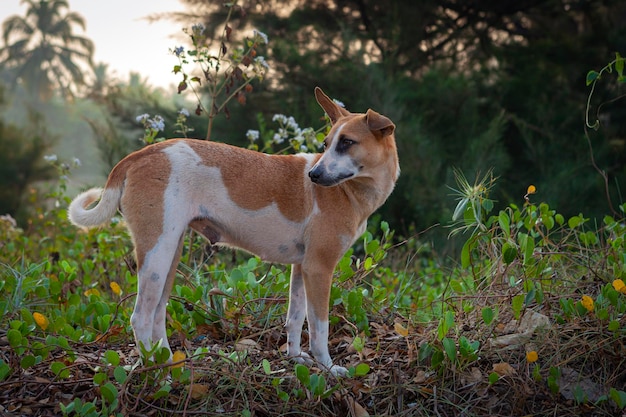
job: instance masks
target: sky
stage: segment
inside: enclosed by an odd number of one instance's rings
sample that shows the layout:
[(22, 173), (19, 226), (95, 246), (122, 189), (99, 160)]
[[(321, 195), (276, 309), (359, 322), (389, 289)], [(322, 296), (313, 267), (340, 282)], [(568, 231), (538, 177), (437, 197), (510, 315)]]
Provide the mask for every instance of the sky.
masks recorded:
[[(149, 15), (158, 13), (184, 11), (183, 5), (177, 0), (154, 0), (148, 1), (126, 0), (68, 0), (69, 10), (82, 15), (86, 23), (86, 32), (79, 27), (74, 27), (74, 33), (91, 39), (95, 45), (94, 60), (96, 64), (107, 63), (112, 74), (125, 80), (131, 71), (141, 74), (142, 78), (147, 78), (150, 85), (166, 87), (177, 82), (171, 71), (177, 60), (168, 52), (180, 43), (183, 28), (181, 24), (166, 20), (150, 23), (143, 18)], [(21, 0), (0, 0), (0, 22), (15, 14), (24, 16), (26, 12), (26, 4), (20, 4)], [(190, 26), (196, 22), (190, 22)]]

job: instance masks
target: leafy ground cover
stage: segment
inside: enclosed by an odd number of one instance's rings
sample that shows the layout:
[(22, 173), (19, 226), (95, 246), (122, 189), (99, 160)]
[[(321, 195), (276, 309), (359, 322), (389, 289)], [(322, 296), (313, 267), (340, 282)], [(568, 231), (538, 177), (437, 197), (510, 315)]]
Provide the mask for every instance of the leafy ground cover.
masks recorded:
[(212, 415), (277, 416), (284, 415), (351, 416), (382, 415), (402, 416), (623, 415), (626, 405), (626, 226), (622, 219), (606, 215), (601, 224), (594, 224), (582, 215), (566, 219), (544, 203), (532, 204), (533, 186), (520, 205), (512, 205), (496, 213), (488, 196), (491, 176), (472, 186), (459, 174), (459, 199), (452, 233), (465, 242), (458, 262), (443, 262), (421, 236), (400, 240), (379, 218), (338, 265), (332, 296), (330, 351), (337, 362), (350, 368), (350, 377), (337, 379), (320, 369), (295, 364), (285, 357), (283, 324), (288, 290), (288, 266), (263, 264), (259, 259), (228, 250), (217, 250), (195, 235), (188, 235), (168, 313), (168, 329), (175, 354), (173, 363), (167, 363), (160, 348), (139, 352), (133, 344), (129, 321), (136, 283), (131, 243), (120, 218), (107, 227), (89, 231), (76, 230), (64, 219), (68, 200), (63, 184), (46, 201), (55, 201), (51, 208), (33, 194), (33, 205), (38, 208), (25, 228), (18, 228), (8, 217), (0, 221), (0, 414), (11, 416)]

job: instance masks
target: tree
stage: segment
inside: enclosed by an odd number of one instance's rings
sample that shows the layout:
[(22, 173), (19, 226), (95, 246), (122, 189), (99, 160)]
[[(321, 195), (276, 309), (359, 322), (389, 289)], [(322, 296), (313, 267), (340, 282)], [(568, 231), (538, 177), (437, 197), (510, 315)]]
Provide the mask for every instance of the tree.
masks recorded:
[[(256, 104), (251, 98), (247, 108), (267, 112), (287, 108), (304, 125), (317, 122), (310, 93), (317, 84), (346, 103), (350, 110), (377, 109), (396, 121), (402, 173), (398, 186), (383, 210), (394, 210), (394, 215), (385, 217), (424, 228), (437, 221), (446, 224), (451, 218), (444, 208), (454, 206), (445, 185), (453, 185), (452, 167), (460, 167), (469, 177), (492, 168), (499, 179), (493, 198), (504, 204), (520, 200), (529, 184), (537, 185), (539, 197), (567, 215), (582, 213), (600, 218), (608, 209), (603, 182), (592, 167), (584, 129), (584, 108), (589, 91), (584, 84), (587, 70), (600, 68), (614, 57), (614, 51), (626, 52), (626, 27), (623, 23), (626, 7), (624, 0), (538, 0), (500, 1), (484, 0), (397, 0), (385, 2), (374, 0), (277, 0), (270, 2), (236, 0), (238, 11), (231, 20), (232, 30), (250, 25), (268, 34), (272, 81), (265, 83), (275, 98)], [(603, 120), (611, 121), (591, 137), (596, 161), (611, 178), (609, 193), (618, 201), (620, 184), (626, 184), (626, 120), (622, 103), (613, 101), (601, 107)], [(220, 0), (185, 0), (208, 28), (220, 28), (228, 13)], [(595, 103), (621, 96), (622, 91), (596, 92)], [(190, 14), (174, 16), (188, 22)]]
[(94, 47), (92, 40), (72, 33), (75, 26), (85, 29), (85, 22), (82, 16), (68, 10), (69, 6), (67, 0), (22, 0), (28, 7), (25, 16), (14, 15), (4, 21), (2, 27), (3, 47), (0, 51), (1, 63), (12, 72), (14, 81), (23, 83), (29, 92), (43, 100), (48, 100), (53, 94), (55, 89), (59, 89), (64, 97), (73, 97), (77, 89), (86, 84), (84, 73), (85, 65), (91, 70)]
[[(51, 179), (54, 173), (52, 166), (44, 161), (44, 155), (50, 151), (51, 145), (56, 138), (47, 131), (45, 126), (41, 122), (41, 116), (31, 110), (28, 115), (30, 128), (24, 129), (12, 124), (0, 120), (0, 215), (9, 214), (20, 220), (25, 213), (24, 198), (29, 188), (39, 181)], [(0, 111), (7, 105), (4, 100), (4, 91), (0, 90)]]

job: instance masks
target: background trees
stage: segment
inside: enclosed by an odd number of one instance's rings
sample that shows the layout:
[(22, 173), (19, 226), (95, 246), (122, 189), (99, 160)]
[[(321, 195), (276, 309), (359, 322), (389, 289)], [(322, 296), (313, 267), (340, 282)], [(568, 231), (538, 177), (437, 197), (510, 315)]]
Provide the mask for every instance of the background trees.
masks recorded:
[[(586, 97), (585, 75), (589, 69), (601, 67), (614, 58), (614, 52), (626, 50), (626, 3), (614, 0), (532, 0), (493, 2), (486, 0), (411, 1), (337, 0), (294, 0), (269, 2), (241, 1), (237, 24), (255, 26), (269, 35), (271, 62), (276, 81), (265, 88), (272, 90), (273, 101), (249, 104), (267, 113), (288, 106), (298, 118), (316, 122), (309, 95), (314, 86), (319, 84), (353, 110), (374, 107), (391, 116), (398, 123), (397, 136), (401, 152), (402, 174), (396, 193), (382, 211), (405, 232), (412, 223), (420, 228), (449, 219), (451, 204), (447, 185), (453, 184), (452, 167), (461, 168), (469, 177), (492, 167), (499, 178), (495, 199), (502, 202), (519, 201), (529, 183), (537, 185), (542, 199), (570, 214), (600, 215), (608, 210), (602, 178), (593, 170), (583, 122)], [(596, 160), (611, 176), (610, 197), (618, 201), (622, 198), (619, 186), (626, 183), (626, 122), (622, 115), (623, 104), (618, 101), (603, 106), (603, 130), (589, 133)], [(219, 1), (184, 0), (196, 10), (205, 10), (206, 26), (218, 30), (226, 14)], [(622, 93), (613, 82), (603, 84), (594, 105)]]
[(13, 81), (23, 83), (30, 92), (45, 100), (50, 99), (57, 88), (63, 96), (73, 96), (78, 88), (86, 84), (85, 71), (92, 67), (93, 42), (85, 37), (78, 36), (73, 33), (74, 26), (85, 28), (85, 21), (81, 16), (68, 10), (69, 6), (67, 0), (22, 0), (29, 6), (25, 16), (14, 15), (2, 23), (2, 34), (4, 45), (0, 54), (4, 66), (12, 71)]

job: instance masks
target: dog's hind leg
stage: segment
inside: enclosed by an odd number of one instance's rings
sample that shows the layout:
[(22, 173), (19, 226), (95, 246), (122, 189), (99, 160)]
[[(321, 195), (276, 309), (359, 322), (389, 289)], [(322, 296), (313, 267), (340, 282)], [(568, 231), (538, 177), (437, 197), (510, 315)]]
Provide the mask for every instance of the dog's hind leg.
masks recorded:
[(146, 251), (141, 241), (136, 241), (136, 247), (138, 262), (138, 272), (137, 295), (135, 307), (131, 317), (131, 322), (138, 347), (142, 343), (146, 349), (150, 349), (152, 344), (162, 340), (163, 347), (169, 347), (165, 332), (165, 309), (173, 281), (181, 247), (181, 241), (185, 228), (173, 227), (160, 236), (152, 248)]
[(293, 358), (299, 362), (310, 362), (310, 358), (306, 353), (301, 351), (301, 337), (302, 329), (306, 315), (306, 307), (307, 303), (302, 275), (302, 268), (300, 264), (294, 264), (291, 271), (289, 303), (286, 323), (285, 326), (287, 333), (287, 352), (288, 356)]
[(155, 342), (162, 341), (162, 346), (170, 349), (166, 332), (166, 309), (171, 291), (175, 280), (177, 268), (182, 251), (183, 245), (184, 235), (182, 235), (179, 240), (178, 248), (176, 250), (160, 299), (155, 312), (152, 327), (152, 341)]

